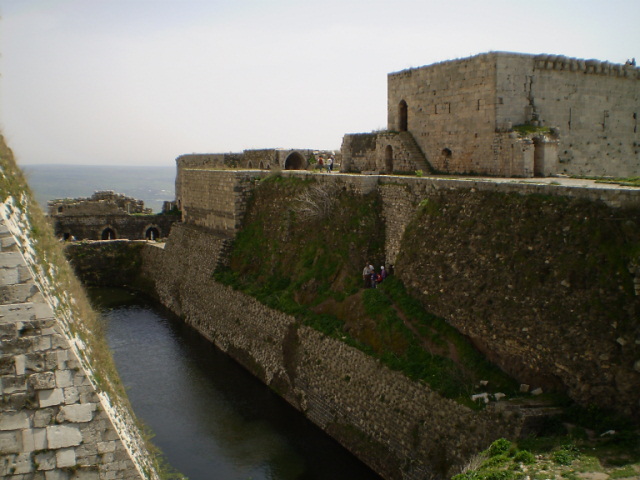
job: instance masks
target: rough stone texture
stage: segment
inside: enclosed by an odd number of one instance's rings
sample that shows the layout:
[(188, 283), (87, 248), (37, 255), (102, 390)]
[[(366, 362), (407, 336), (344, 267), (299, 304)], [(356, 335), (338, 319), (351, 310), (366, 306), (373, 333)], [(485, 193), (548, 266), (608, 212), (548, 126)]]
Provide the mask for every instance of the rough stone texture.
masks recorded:
[(594, 404), (619, 411), (633, 418), (640, 415), (638, 392), (640, 376), (632, 367), (640, 356), (640, 299), (636, 288), (640, 259), (637, 255), (640, 236), (640, 208), (611, 208), (600, 203), (563, 197), (525, 196), (471, 189), (423, 190), (418, 182), (402, 185), (381, 185), (386, 219), (393, 223), (393, 230), (387, 234), (396, 274), (429, 311), (442, 317), (470, 338), (495, 363), (523, 383), (566, 392), (577, 402), (584, 405)]
[(252, 298), (212, 281), (212, 273), (225, 244), (225, 236), (190, 225), (175, 224), (164, 250), (150, 246), (144, 249), (144, 269), (154, 278), (157, 295), (163, 303), (276, 391), (313, 421), (386, 478), (441, 478), (463, 464), (473, 454), (501, 436), (516, 436), (523, 423), (519, 416), (495, 406), (478, 413), (434, 393), (425, 385), (413, 382), (397, 372), (393, 372), (365, 354), (337, 340), (331, 339), (307, 327), (299, 325), (294, 318), (267, 308)]
[[(27, 232), (29, 228), (25, 217), (9, 200), (2, 205), (0, 270), (8, 274), (2, 276), (3, 304), (0, 308), (0, 393), (2, 397), (0, 412), (0, 477), (4, 479), (96, 479), (157, 479), (151, 468), (143, 475), (141, 465), (145, 464), (144, 455), (129, 434), (135, 428), (130, 417), (117, 415), (106, 395), (100, 393), (90, 379), (92, 373), (78, 355), (78, 340), (70, 333), (67, 315), (61, 301), (49, 297), (49, 283), (57, 280), (44, 277), (38, 265), (32, 264), (31, 245)], [(114, 449), (121, 454), (117, 462), (90, 452), (107, 438), (114, 439)]]
[[(139, 200), (109, 191), (99, 191), (89, 198), (83, 198), (56, 200), (50, 201), (48, 206), (50, 218), (53, 224), (55, 235), (63, 240), (91, 240), (128, 239), (132, 240), (141, 239), (156, 240), (167, 236), (172, 224), (180, 218), (176, 215), (166, 214), (152, 214), (151, 209), (144, 208), (144, 202)], [(165, 202), (165, 208), (174, 206), (172, 202)]]
[(59, 238), (65, 239), (88, 240), (126, 239), (135, 240), (142, 240), (146, 239), (155, 240), (167, 237), (172, 224), (180, 219), (178, 215), (130, 215), (117, 213), (109, 215), (75, 215), (71, 216), (59, 215), (52, 217), (55, 235)]
[[(475, 173), (500, 176), (516, 176), (551, 175), (559, 173), (600, 176), (636, 176), (640, 174), (640, 133), (638, 129), (638, 116), (640, 112), (640, 69), (630, 65), (617, 65), (591, 60), (586, 61), (559, 56), (529, 55), (500, 52), (493, 52), (388, 74), (388, 130), (410, 132), (430, 164), (438, 171), (444, 173)], [(376, 149), (350, 151), (353, 142), (344, 139), (342, 153), (353, 171), (373, 170), (384, 171), (381, 151), (391, 144), (378, 135)], [(528, 123), (553, 129), (551, 134), (534, 134), (522, 137), (512, 130), (514, 126)], [(401, 165), (408, 152), (400, 148), (397, 160)]]
[[(386, 264), (396, 265), (406, 241), (406, 228), (430, 200), (460, 204), (464, 214), (445, 223), (450, 232), (439, 232), (439, 236), (412, 248), (416, 253), (406, 256), (398, 273), (423, 301), (427, 309), (443, 317), (469, 336), (497, 363), (527, 384), (564, 389), (577, 401), (585, 404), (591, 402), (632, 414), (638, 407), (634, 391), (638, 383), (636, 366), (638, 344), (636, 315), (640, 280), (640, 259), (630, 259), (623, 276), (612, 279), (613, 287), (599, 287), (607, 278), (577, 279), (556, 275), (543, 285), (534, 284), (524, 288), (523, 281), (532, 266), (541, 271), (545, 268), (532, 261), (511, 265), (515, 259), (532, 251), (520, 252), (521, 237), (532, 239), (547, 235), (544, 245), (529, 246), (537, 250), (534, 259), (561, 256), (562, 261), (574, 262), (573, 270), (588, 275), (586, 258), (595, 258), (606, 237), (594, 237), (586, 245), (567, 244), (567, 235), (583, 222), (580, 211), (595, 211), (592, 222), (605, 224), (627, 218), (630, 223), (624, 228), (630, 231), (637, 226), (637, 213), (640, 209), (640, 189), (603, 185), (588, 188), (562, 185), (471, 179), (392, 177), (372, 175), (321, 175), (316, 178), (324, 182), (350, 182), (352, 190), (366, 193), (376, 189), (381, 196), (386, 228)], [(218, 215), (224, 208), (235, 221), (220, 228), (214, 223), (187, 216), (186, 223), (198, 225), (232, 237), (241, 224), (250, 191), (255, 183), (242, 172), (190, 170), (184, 177), (186, 187), (206, 191), (208, 178), (216, 182), (210, 197), (184, 192), (194, 209), (200, 208), (198, 218), (206, 219), (210, 211)], [(519, 211), (525, 198), (546, 198), (557, 200), (545, 216), (536, 211)], [(484, 248), (473, 255), (464, 253), (476, 240), (477, 234), (467, 226), (476, 224), (478, 218), (487, 232), (497, 236), (488, 236)], [(507, 308), (510, 302), (498, 301), (482, 306), (474, 299), (487, 297), (475, 287), (495, 279), (490, 296), (494, 299), (515, 299), (519, 309)], [(498, 213), (497, 207), (482, 203), (482, 198), (507, 198), (511, 195), (523, 200), (515, 203), (513, 209)], [(428, 274), (436, 267), (428, 262), (443, 256), (438, 262), (455, 266), (457, 273), (440, 277)], [(221, 240), (217, 250), (211, 253), (209, 271), (213, 272), (216, 260), (227, 247), (229, 241)], [(629, 292), (614, 308), (588, 308), (589, 304), (606, 305), (616, 298), (616, 291)], [(529, 217), (525, 232), (510, 228), (510, 224)], [(580, 342), (590, 346), (578, 355), (571, 355), (566, 349), (581, 351)], [(564, 313), (551, 309), (550, 304), (567, 306)], [(604, 334), (600, 326), (605, 323), (615, 325)], [(504, 237), (509, 245), (500, 248), (498, 239)], [(305, 172), (283, 172), (284, 175), (309, 175)], [(181, 304), (170, 307), (179, 312), (185, 307)], [(165, 298), (178, 298), (174, 291)], [(437, 293), (438, 303), (429, 299)], [(609, 317), (620, 314), (619, 322)], [(487, 277), (483, 283), (472, 280)], [(530, 294), (537, 290), (549, 293)], [(440, 294), (446, 287), (448, 296)], [(511, 328), (516, 320), (519, 328)]]

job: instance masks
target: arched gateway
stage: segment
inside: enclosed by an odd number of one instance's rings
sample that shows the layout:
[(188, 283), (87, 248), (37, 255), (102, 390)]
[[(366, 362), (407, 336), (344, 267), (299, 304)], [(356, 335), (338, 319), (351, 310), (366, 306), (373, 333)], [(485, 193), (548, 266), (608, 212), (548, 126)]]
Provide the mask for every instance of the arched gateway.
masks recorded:
[(300, 170), (306, 168), (306, 162), (303, 156), (298, 152), (293, 152), (288, 155), (284, 163), (284, 170)]

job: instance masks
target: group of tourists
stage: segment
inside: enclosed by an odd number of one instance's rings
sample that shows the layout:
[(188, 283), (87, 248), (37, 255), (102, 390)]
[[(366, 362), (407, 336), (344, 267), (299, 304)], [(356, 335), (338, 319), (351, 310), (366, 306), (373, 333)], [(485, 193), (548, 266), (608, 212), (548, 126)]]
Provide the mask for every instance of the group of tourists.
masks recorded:
[(363, 279), (363, 284), (364, 288), (376, 288), (378, 284), (382, 282), (388, 275), (388, 273), (384, 266), (381, 266), (378, 273), (372, 265), (367, 263), (364, 268), (362, 273)]
[(318, 159), (317, 168), (321, 170), (322, 170), (326, 167), (327, 172), (332, 172), (335, 161), (335, 159), (333, 155), (331, 155), (325, 160), (321, 155)]

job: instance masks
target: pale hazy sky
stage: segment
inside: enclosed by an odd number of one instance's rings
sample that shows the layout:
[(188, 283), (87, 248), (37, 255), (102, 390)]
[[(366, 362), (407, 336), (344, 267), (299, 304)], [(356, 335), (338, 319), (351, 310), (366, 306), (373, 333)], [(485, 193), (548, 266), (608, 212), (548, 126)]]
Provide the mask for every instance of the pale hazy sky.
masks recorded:
[(620, 63), (640, 55), (640, 0), (266, 0), (0, 0), (0, 127), (20, 164), (54, 163), (132, 165), (172, 165), (179, 154), (197, 152), (235, 152), (250, 148), (299, 148), (340, 149), (343, 133), (366, 132), (386, 127), (386, 78), (390, 72), (490, 51), (555, 54)]

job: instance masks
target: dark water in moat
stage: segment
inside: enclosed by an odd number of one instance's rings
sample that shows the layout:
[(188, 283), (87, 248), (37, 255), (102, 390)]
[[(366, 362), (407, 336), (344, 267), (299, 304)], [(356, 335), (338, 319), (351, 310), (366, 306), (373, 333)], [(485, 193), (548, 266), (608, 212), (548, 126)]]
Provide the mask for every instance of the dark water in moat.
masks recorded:
[(153, 442), (160, 447), (171, 466), (192, 480), (227, 479), (350, 479), (379, 479), (376, 475), (245, 370), (211, 345), (192, 329), (162, 310), (127, 292), (108, 290), (96, 290), (91, 293), (95, 301), (110, 306), (103, 311), (103, 317), (108, 322), (107, 335), (119, 373), (126, 388), (135, 413), (155, 434)]

